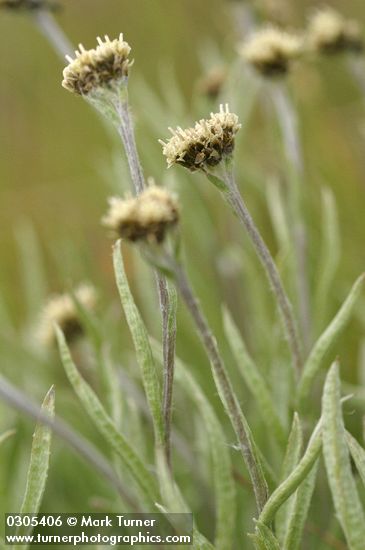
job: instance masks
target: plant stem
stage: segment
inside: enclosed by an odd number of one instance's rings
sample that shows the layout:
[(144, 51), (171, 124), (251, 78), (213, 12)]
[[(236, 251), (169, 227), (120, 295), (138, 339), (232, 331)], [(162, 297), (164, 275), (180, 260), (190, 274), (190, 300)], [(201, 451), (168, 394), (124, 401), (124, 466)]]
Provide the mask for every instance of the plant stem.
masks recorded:
[(56, 21), (52, 14), (45, 10), (40, 10), (36, 10), (33, 16), (35, 22), (38, 28), (41, 32), (48, 40), (58, 55), (64, 60), (66, 55), (74, 55), (74, 49), (70, 41)]
[[(164, 430), (164, 448), (166, 461), (171, 470), (171, 436), (172, 408), (174, 373), (176, 340), (176, 306), (173, 299), (170, 300), (168, 285), (165, 277), (161, 275), (159, 271), (155, 269), (155, 275), (161, 313), (162, 321), (163, 359), (164, 368), (163, 385), (163, 408)], [(134, 131), (134, 127), (128, 102), (128, 96), (125, 90), (124, 94), (115, 105), (116, 110), (120, 120), (118, 128), (125, 150), (132, 180), (135, 194), (138, 195), (143, 192), (146, 186), (144, 176), (137, 149)]]
[(228, 414), (238, 440), (239, 446), (249, 472), (255, 495), (258, 510), (261, 511), (268, 497), (268, 488), (260, 466), (257, 459), (251, 435), (238, 401), (232, 386), (222, 358), (218, 349), (217, 344), (206, 319), (195, 296), (186, 273), (181, 265), (174, 262), (171, 257), (173, 265), (173, 270), (176, 284), (187, 307), (195, 323), (211, 364), (214, 378), (220, 397)]
[(265, 270), (272, 289), (277, 301), (277, 305), (282, 317), (284, 329), (291, 353), (294, 370), (298, 373), (301, 369), (302, 365), (300, 346), (295, 319), (290, 301), (286, 293), (276, 266), (268, 248), (265, 243), (239, 191), (233, 174), (232, 169), (228, 168), (225, 173), (226, 190), (223, 191), (223, 195), (234, 211), (245, 228), (251, 240), (257, 254)]
[(136, 195), (142, 193), (145, 187), (145, 181), (136, 145), (134, 131), (133, 123), (129, 106), (128, 99), (123, 99), (116, 104), (116, 108), (120, 119), (120, 124), (118, 128), (125, 150), (133, 184)]
[(298, 301), (298, 308), (305, 349), (308, 350), (310, 345), (311, 333), (310, 292), (309, 292), (307, 272), (307, 238), (305, 228), (302, 219), (302, 215), (300, 201), (300, 189), (303, 183), (303, 161), (302, 148), (299, 135), (297, 114), (287, 90), (284, 84), (280, 83), (275, 83), (271, 88), (271, 93), (282, 135), (285, 153), (290, 175), (290, 180), (289, 195), (291, 199), (291, 211), (295, 260), (296, 286)]
[(47, 426), (67, 444), (108, 480), (111, 484), (119, 493), (123, 500), (130, 506), (133, 511), (138, 511), (139, 507), (133, 498), (126, 489), (109, 463), (100, 452), (81, 435), (73, 430), (62, 420), (56, 417), (53, 419), (46, 414), (36, 405), (21, 391), (17, 389), (6, 379), (0, 375), (0, 399), (16, 410), (24, 414), (26, 418), (30, 418)]

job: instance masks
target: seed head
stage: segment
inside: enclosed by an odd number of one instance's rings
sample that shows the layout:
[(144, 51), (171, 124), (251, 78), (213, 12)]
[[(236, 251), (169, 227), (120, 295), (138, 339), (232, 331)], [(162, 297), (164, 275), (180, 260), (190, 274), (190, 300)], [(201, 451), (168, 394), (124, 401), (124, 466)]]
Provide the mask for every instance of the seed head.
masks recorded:
[(176, 197), (167, 191), (154, 185), (150, 187), (137, 197), (125, 199), (114, 197), (109, 200), (109, 211), (102, 220), (103, 225), (112, 230), (114, 236), (124, 238), (132, 242), (141, 241), (147, 241), (151, 243), (160, 243), (164, 241), (167, 231), (176, 225), (179, 219), (179, 206)]
[(334, 54), (346, 51), (360, 52), (364, 49), (364, 44), (359, 25), (357, 21), (345, 19), (343, 16), (330, 7), (326, 7), (321, 10), (316, 12), (312, 17), (309, 24), (308, 35), (309, 46), (316, 51), (326, 54)]
[(159, 140), (163, 147), (163, 153), (167, 160), (168, 167), (178, 163), (192, 171), (201, 170), (205, 171), (219, 164), (224, 157), (228, 157), (232, 155), (235, 143), (235, 136), (241, 127), (237, 115), (229, 112), (228, 105), (221, 105), (219, 113), (211, 113), (210, 119), (203, 119), (197, 122), (193, 128), (189, 128), (184, 130), (179, 127), (175, 130), (168, 128), (172, 134), (172, 138), (166, 142)]
[(270, 26), (260, 30), (255, 33), (241, 46), (239, 50), (243, 58), (259, 72), (262, 76), (267, 77), (283, 76), (288, 72), (291, 62), (301, 54), (301, 39), (297, 36), (284, 31), (272, 26)]
[[(44, 345), (51, 348), (56, 342), (54, 327), (56, 323), (64, 333), (67, 341), (71, 342), (83, 334), (83, 330), (75, 304), (70, 294), (65, 293), (61, 294), (53, 295), (46, 304), (41, 314), (37, 332), (38, 340)], [(95, 308), (97, 300), (97, 294), (95, 288), (88, 284), (81, 284), (76, 288), (74, 293), (76, 298), (85, 309), (92, 312)]]
[(128, 58), (131, 49), (128, 43), (123, 40), (123, 34), (120, 34), (119, 38), (111, 40), (105, 35), (105, 41), (98, 37), (98, 46), (94, 49), (86, 50), (80, 43), (79, 50), (75, 51), (75, 60), (69, 56), (65, 56), (69, 63), (63, 71), (63, 77), (62, 86), (72, 92), (81, 95), (86, 95), (97, 88), (104, 87), (109, 88), (119, 84), (128, 77), (129, 68), (131, 64)]

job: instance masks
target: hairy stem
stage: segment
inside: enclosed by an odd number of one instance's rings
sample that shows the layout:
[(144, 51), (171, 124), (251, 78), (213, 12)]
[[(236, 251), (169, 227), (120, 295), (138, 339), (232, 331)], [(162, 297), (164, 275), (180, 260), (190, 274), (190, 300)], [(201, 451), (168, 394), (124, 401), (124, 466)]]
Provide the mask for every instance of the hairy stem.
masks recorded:
[(133, 184), (135, 192), (138, 195), (145, 189), (145, 181), (136, 145), (134, 131), (133, 123), (129, 106), (128, 100), (123, 100), (117, 103), (118, 114), (120, 118), (120, 124), (118, 128), (125, 150)]
[(303, 167), (304, 165), (301, 145), (298, 128), (298, 120), (296, 112), (286, 88), (281, 83), (274, 85), (271, 89), (271, 93), (282, 135), (285, 153), (290, 174), (290, 185), (291, 211), (295, 259), (296, 287), (298, 298), (298, 304), (299, 316), (305, 348), (308, 349), (310, 344), (311, 330), (310, 294), (309, 290), (307, 272), (307, 238), (304, 223), (303, 225), (300, 201), (300, 189), (303, 178)]
[(286, 293), (276, 266), (268, 248), (265, 243), (238, 189), (231, 169), (227, 169), (225, 182), (227, 187), (223, 194), (225, 198), (232, 208), (245, 228), (251, 240), (257, 254), (266, 272), (271, 287), (276, 298), (278, 308), (281, 314), (286, 337), (288, 342), (292, 357), (293, 367), (297, 373), (301, 370), (302, 364), (300, 346), (295, 319), (290, 301)]
[[(164, 448), (167, 464), (171, 469), (171, 438), (172, 406), (174, 373), (176, 338), (176, 306), (173, 299), (170, 300), (170, 296), (167, 281), (157, 270), (155, 272), (156, 284), (158, 292), (162, 321), (163, 359), (164, 368), (163, 385), (163, 408), (164, 430)], [(131, 177), (136, 195), (142, 193), (146, 186), (144, 176), (137, 149), (134, 131), (134, 127), (129, 106), (127, 97), (124, 97), (115, 105), (120, 121), (118, 128), (125, 150), (129, 166)]]
[(249, 472), (255, 495), (258, 510), (261, 511), (268, 497), (268, 488), (256, 456), (250, 433), (231, 383), (215, 339), (191, 287), (189, 280), (183, 268), (180, 264), (174, 264), (174, 268), (175, 282), (188, 309), (195, 323), (211, 364), (214, 378), (218, 391), (224, 406), (228, 414), (238, 440), (239, 446)]
[(45, 10), (36, 10), (33, 16), (35, 22), (38, 28), (47, 39), (59, 56), (64, 60), (66, 55), (71, 55), (75, 52), (73, 46), (51, 13)]

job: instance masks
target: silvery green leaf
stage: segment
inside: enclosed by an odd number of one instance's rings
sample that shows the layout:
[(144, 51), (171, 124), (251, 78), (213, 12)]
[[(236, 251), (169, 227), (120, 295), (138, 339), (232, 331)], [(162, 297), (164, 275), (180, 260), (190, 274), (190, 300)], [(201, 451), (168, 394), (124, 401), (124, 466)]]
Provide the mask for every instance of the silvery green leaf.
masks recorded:
[(342, 413), (340, 390), (339, 367), (336, 361), (330, 369), (326, 378), (322, 400), (322, 414), (323, 422), (322, 427), (323, 451), (328, 480), (337, 516), (345, 535), (350, 550), (363, 550), (365, 538), (365, 517), (352, 473), (349, 452), (346, 439), (346, 435)]
[(120, 240), (115, 245), (113, 251), (113, 258), (116, 280), (119, 293), (123, 308), (133, 340), (139, 365), (141, 369), (143, 382), (154, 425), (155, 435), (157, 444), (162, 445), (164, 439), (164, 435), (162, 411), (162, 397), (153, 355), (150, 346), (147, 332), (145, 326), (132, 296), (124, 268), (123, 260), (120, 248)]
[(249, 389), (255, 398), (259, 412), (269, 431), (273, 433), (277, 439), (281, 444), (285, 444), (287, 437), (283, 426), (279, 417), (267, 384), (254, 362), (248, 353), (244, 342), (228, 310), (224, 307), (223, 314), (225, 332), (240, 371)]
[(282, 505), (296, 490), (309, 474), (315, 463), (321, 451), (322, 446), (321, 425), (321, 419), (317, 424), (312, 434), (304, 454), (298, 464), (292, 472), (277, 488), (271, 495), (260, 515), (259, 520), (263, 523), (268, 526), (274, 518), (275, 514)]
[(271, 529), (264, 524), (259, 521), (255, 521), (256, 525), (255, 534), (251, 536), (251, 537), (255, 544), (257, 550), (281, 550), (279, 542), (275, 536)]
[(148, 503), (155, 502), (158, 498), (158, 490), (154, 479), (136, 452), (119, 431), (110, 417), (105, 410), (99, 399), (93, 390), (81, 376), (72, 359), (62, 331), (56, 326), (57, 338), (62, 362), (69, 380), (89, 416), (97, 429), (109, 445), (121, 459), (123, 463), (132, 475), (145, 499)]
[[(303, 441), (303, 433), (301, 423), (298, 414), (294, 412), (294, 416), (291, 431), (289, 437), (283, 464), (281, 474), (281, 482), (285, 480), (292, 472), (299, 462), (302, 453)], [(277, 512), (275, 520), (276, 534), (279, 541), (283, 541), (284, 539), (289, 517), (291, 513), (295, 497), (293, 494), (281, 507)]]
[(365, 485), (365, 450), (350, 433), (346, 431), (346, 438), (349, 450), (352, 457), (354, 461), (359, 474), (364, 485)]
[[(36, 427), (33, 438), (30, 461), (27, 476), (26, 488), (20, 512), (30, 514), (37, 514), (40, 508), (46, 484), (49, 467), (49, 461), (52, 437), (52, 431), (50, 427), (40, 423)], [(55, 391), (53, 385), (45, 396), (41, 409), (42, 412), (48, 414), (53, 420), (55, 409)], [(24, 527), (23, 529), (19, 529), (18, 534), (31, 534), (32, 527)], [(26, 548), (29, 546), (23, 546), (20, 548)]]
[(290, 514), (288, 518), (288, 522), (287, 529), (284, 541), (283, 550), (297, 550), (300, 546), (307, 517), (314, 489), (318, 467), (318, 459), (315, 464), (307, 476), (296, 491), (294, 498), (293, 504), (290, 509)]
[(321, 367), (322, 360), (341, 332), (349, 320), (355, 305), (359, 298), (362, 291), (365, 278), (365, 274), (362, 274), (355, 282), (347, 298), (335, 316), (332, 321), (319, 338), (313, 347), (304, 367), (299, 384), (297, 394), (299, 402), (307, 398), (310, 388), (315, 377), (318, 373)]

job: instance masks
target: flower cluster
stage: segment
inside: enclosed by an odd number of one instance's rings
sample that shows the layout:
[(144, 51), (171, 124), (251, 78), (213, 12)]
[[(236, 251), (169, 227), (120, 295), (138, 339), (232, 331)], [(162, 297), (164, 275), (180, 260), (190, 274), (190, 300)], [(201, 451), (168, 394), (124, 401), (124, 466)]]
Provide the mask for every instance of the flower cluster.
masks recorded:
[[(70, 342), (83, 334), (83, 328), (73, 298), (70, 294), (58, 294), (51, 297), (45, 306), (41, 314), (37, 333), (38, 339), (43, 345), (50, 347), (54, 345), (56, 341), (54, 327), (55, 324), (59, 326), (63, 332), (67, 341)], [(82, 284), (75, 289), (74, 295), (76, 299), (85, 310), (92, 311), (96, 308), (97, 296), (95, 288), (88, 284)]]
[(64, 69), (62, 86), (72, 92), (81, 95), (86, 95), (96, 89), (103, 87), (110, 87), (121, 82), (128, 77), (129, 68), (131, 64), (129, 57), (131, 49), (128, 43), (123, 40), (123, 34), (120, 34), (119, 38), (111, 40), (105, 35), (105, 41), (98, 37), (98, 46), (94, 49), (86, 50), (80, 43), (79, 50), (75, 50), (76, 59), (66, 56), (69, 63)]
[(331, 8), (327, 7), (315, 13), (310, 21), (308, 32), (308, 40), (311, 48), (321, 53), (330, 54), (334, 54), (346, 51), (360, 52), (364, 49), (364, 44), (359, 24), (354, 20), (348, 20)]
[(297, 36), (284, 31), (272, 26), (269, 26), (256, 32), (241, 46), (239, 50), (243, 58), (259, 72), (262, 76), (269, 77), (285, 75), (288, 71), (292, 60), (298, 57), (301, 53), (302, 43), (301, 39)]
[(237, 115), (229, 112), (228, 105), (220, 105), (220, 113), (211, 113), (210, 119), (203, 119), (197, 122), (193, 128), (189, 128), (184, 130), (179, 127), (175, 130), (169, 129), (172, 134), (172, 138), (166, 142), (159, 140), (163, 147), (163, 153), (167, 160), (168, 167), (178, 163), (192, 171), (201, 170), (206, 171), (220, 163), (224, 157), (228, 157), (233, 153), (235, 142), (235, 136), (241, 127), (239, 123)]
[(124, 199), (113, 197), (109, 200), (109, 211), (102, 220), (103, 225), (111, 229), (115, 236), (123, 238), (132, 242), (141, 241), (146, 241), (153, 244), (163, 242), (165, 238), (167, 230), (173, 227), (178, 223), (179, 217), (179, 206), (176, 197), (167, 191), (157, 186), (151, 186), (137, 197)]

